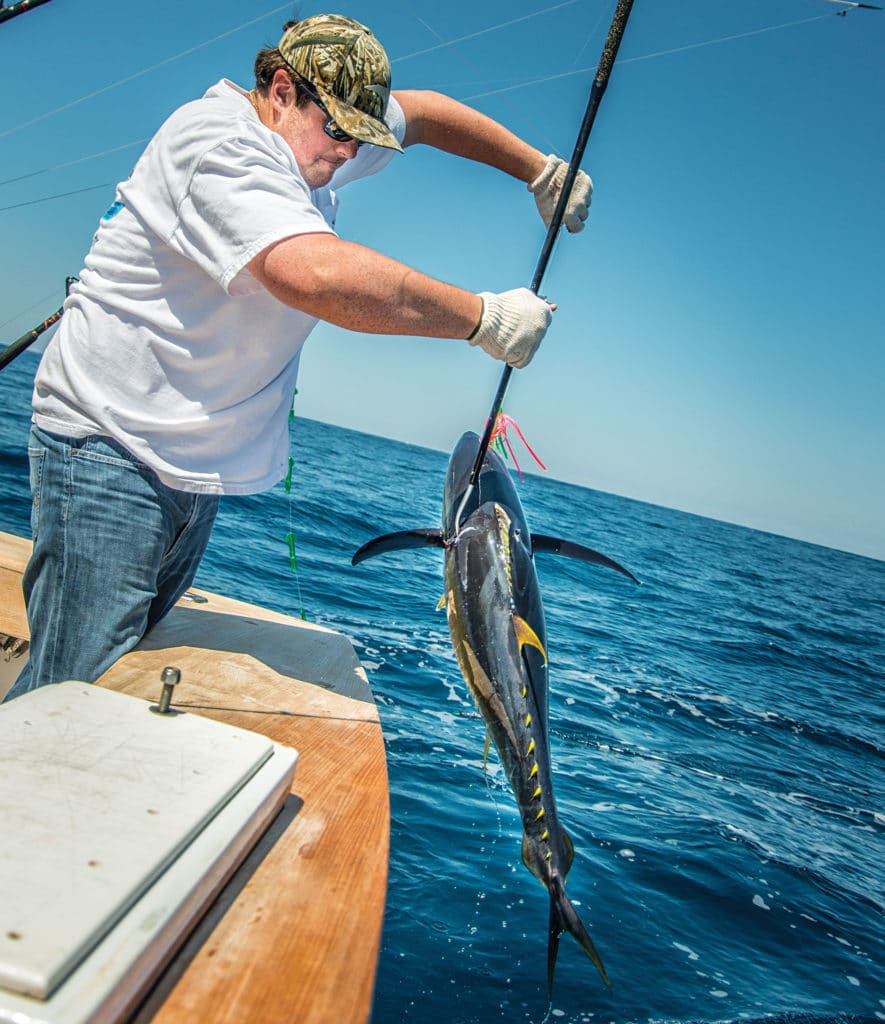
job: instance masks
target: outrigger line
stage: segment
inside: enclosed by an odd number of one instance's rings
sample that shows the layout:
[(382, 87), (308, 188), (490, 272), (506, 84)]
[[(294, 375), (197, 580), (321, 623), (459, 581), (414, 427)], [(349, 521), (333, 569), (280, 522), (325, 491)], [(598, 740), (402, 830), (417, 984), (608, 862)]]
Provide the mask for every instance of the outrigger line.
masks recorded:
[[(873, 10), (882, 10), (883, 8), (878, 6), (860, 2), (852, 2), (852, 0), (826, 0), (824, 1), (838, 4), (843, 7), (858, 8)], [(844, 11), (837, 12), (837, 15), (845, 16), (847, 12), (843, 10)]]
[[(291, 489), (294, 460), (290, 454), (288, 462), (288, 469), (284, 484), (284, 488), (288, 505), (288, 531), (285, 537), (288, 549), (290, 567), (295, 580), (301, 619), (307, 622), (307, 617), (304, 609), (297, 564), (295, 545), (296, 538), (293, 528), (293, 522)], [(291, 446), (291, 429), (295, 418), (294, 409), (294, 399), (298, 392), (296, 388), (293, 397), (293, 406), (289, 409), (288, 423), (290, 435), (290, 448)]]
[[(560, 194), (541, 252), (530, 289), (537, 294), (561, 226), (568, 200), (581, 163), (598, 108), (607, 85), (633, 4), (633, 0), (618, 0), (617, 5), (599, 63), (573, 153)], [(502, 374), (464, 495), (454, 518), (455, 531), (459, 531), (461, 517), (478, 480), (513, 368), (508, 365)]]
[(22, 0), (7, 7), (3, 5), (2, 0), (0, 0), (0, 23), (48, 2), (48, 0)]
[[(0, 355), (0, 371), (4, 368), (32, 344), (50, 327), (54, 325), (61, 317), (63, 312), (63, 305), (40, 324), (26, 333), (6, 347)], [(67, 276), (65, 290), (66, 298), (70, 291), (71, 285), (79, 279), (74, 276)], [(4, 10), (1, 6), (0, 13)]]

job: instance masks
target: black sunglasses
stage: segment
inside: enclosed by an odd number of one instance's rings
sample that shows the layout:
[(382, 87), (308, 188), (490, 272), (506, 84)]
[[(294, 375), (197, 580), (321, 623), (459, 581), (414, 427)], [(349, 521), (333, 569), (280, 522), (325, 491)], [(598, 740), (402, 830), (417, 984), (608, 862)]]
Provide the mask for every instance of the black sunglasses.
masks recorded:
[(298, 74), (299, 84), (312, 101), (320, 108), (327, 118), (323, 126), (324, 132), (336, 142), (347, 142), (356, 141), (358, 146), (362, 146), (362, 141), (356, 139), (339, 126), (309, 82)]

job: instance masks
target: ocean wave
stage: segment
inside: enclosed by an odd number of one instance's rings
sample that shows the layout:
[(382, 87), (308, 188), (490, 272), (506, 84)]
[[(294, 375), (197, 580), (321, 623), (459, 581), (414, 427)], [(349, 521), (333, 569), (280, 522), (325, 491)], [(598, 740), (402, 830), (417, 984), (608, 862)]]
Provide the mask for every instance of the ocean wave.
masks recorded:
[[(553, 481), (531, 478), (523, 490), (529, 522), (552, 533), (556, 522), (627, 565), (644, 580), (639, 588), (610, 573), (556, 558), (537, 559), (547, 615), (550, 662), (550, 740), (559, 813), (577, 848), (567, 888), (580, 907), (616, 986), (609, 995), (576, 943), (562, 939), (550, 1022), (631, 1024), (863, 1024), (885, 1017), (881, 916), (884, 815), (881, 799), (885, 565)], [(226, 501), (197, 584), (295, 614), (303, 603), (309, 618), (351, 636), (375, 692), (387, 746), (392, 818), (388, 904), (373, 1020), (430, 1024), (452, 1020), (538, 1024), (546, 1012), (547, 895), (520, 863), (520, 816), (495, 753), (483, 764), (485, 729), (460, 674), (438, 599), (443, 590), (440, 553), (403, 553), (352, 568), (352, 551), (378, 533), (437, 522), (446, 455), (299, 419), (296, 424), (294, 490)], [(0, 375), (8, 415), (0, 421), (0, 526), (26, 531), (29, 500), (22, 443), (28, 414), (27, 366), (20, 359)], [(292, 573), (285, 536), (296, 534), (297, 574)]]

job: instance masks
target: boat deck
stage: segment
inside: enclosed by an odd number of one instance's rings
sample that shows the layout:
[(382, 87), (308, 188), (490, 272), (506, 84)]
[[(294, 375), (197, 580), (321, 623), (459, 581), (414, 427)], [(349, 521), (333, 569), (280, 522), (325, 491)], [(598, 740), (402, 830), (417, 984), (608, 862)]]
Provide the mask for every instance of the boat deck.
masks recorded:
[[(389, 804), (385, 752), (378, 713), (363, 670), (349, 641), (339, 634), (278, 613), (195, 589), (132, 651), (111, 668), (96, 684), (156, 702), (163, 668), (172, 665), (182, 672), (173, 700), (175, 707), (258, 732), (300, 754), (291, 792), (278, 816), (156, 981), (131, 1020), (163, 1024), (242, 1022), (364, 1022), (369, 1015), (384, 912), (389, 844)], [(21, 575), (31, 546), (27, 541), (0, 532), (0, 634), (24, 640), (28, 633), (21, 592)]]

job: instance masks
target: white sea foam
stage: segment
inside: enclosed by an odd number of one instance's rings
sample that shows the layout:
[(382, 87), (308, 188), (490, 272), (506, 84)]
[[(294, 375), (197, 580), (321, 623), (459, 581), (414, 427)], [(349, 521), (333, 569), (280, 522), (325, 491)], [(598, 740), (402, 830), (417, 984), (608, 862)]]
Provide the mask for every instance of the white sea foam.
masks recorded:
[(723, 705), (731, 706), (734, 702), (726, 696), (718, 694), (709, 693), (699, 694), (698, 699)]
[(446, 681), (443, 681), (448, 690), (447, 700), (451, 702), (455, 702), (463, 705), (467, 703), (461, 696), (456, 686)]
[(444, 724), (452, 726), (456, 725), (459, 721), (458, 717), (451, 713), (446, 711), (437, 711), (429, 709), (424, 709), (423, 713), (426, 715), (437, 719)]

